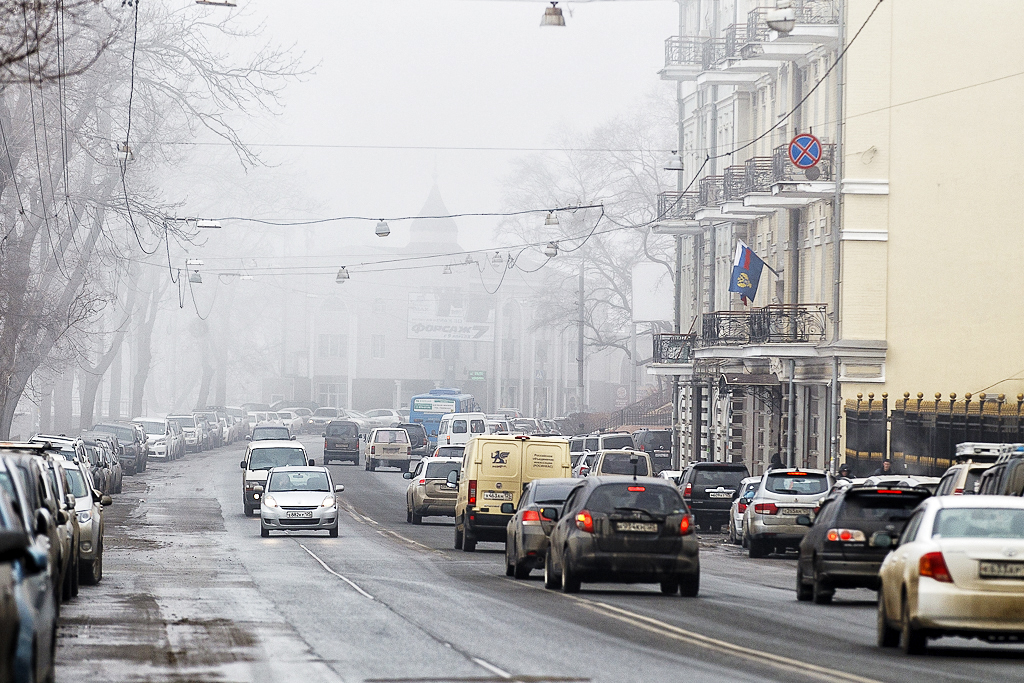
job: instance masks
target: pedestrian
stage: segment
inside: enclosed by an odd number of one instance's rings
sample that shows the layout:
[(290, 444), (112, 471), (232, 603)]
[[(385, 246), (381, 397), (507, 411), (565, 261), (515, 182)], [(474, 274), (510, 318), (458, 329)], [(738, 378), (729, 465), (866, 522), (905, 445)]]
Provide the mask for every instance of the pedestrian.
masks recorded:
[(849, 465), (843, 464), (838, 471), (838, 477), (841, 478), (848, 479), (852, 478), (852, 471)]
[(885, 475), (893, 474), (892, 465), (891, 461), (888, 459), (884, 459), (880, 467), (875, 470), (872, 474), (872, 476)]
[(772, 455), (769, 466), (769, 470), (779, 469), (783, 469), (785, 466), (782, 461), (780, 453), (778, 451)]

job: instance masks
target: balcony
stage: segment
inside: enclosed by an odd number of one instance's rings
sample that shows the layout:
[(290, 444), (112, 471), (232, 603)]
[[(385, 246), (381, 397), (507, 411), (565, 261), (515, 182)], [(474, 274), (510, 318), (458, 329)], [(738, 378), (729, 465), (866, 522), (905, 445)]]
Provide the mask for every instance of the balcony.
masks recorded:
[(661, 192), (658, 196), (658, 215), (660, 221), (693, 221), (695, 212), (699, 207), (700, 196), (698, 192), (693, 191), (682, 193), (675, 191)]
[(703, 41), (702, 48), (702, 67), (705, 71), (711, 69), (726, 60), (726, 40), (723, 38), (708, 38)]
[(724, 176), (707, 176), (699, 180), (699, 189), (698, 194), (700, 207), (708, 208), (716, 206), (724, 199)]
[(740, 59), (742, 47), (747, 43), (747, 26), (744, 24), (734, 24), (727, 27), (725, 31), (725, 59)]
[(663, 333), (654, 335), (653, 358), (653, 363), (670, 364), (692, 363), (693, 349), (696, 344), (696, 334)]
[(827, 318), (827, 304), (779, 304), (743, 311), (719, 311), (703, 314), (701, 346), (733, 346), (753, 344), (805, 344), (825, 341)]
[(704, 40), (691, 36), (673, 36), (665, 40), (665, 67), (660, 73), (663, 79), (676, 80), (695, 80), (703, 69), (704, 52), (703, 47)]
[(796, 0), (795, 4), (796, 16), (796, 24), (792, 32), (785, 34), (778, 34), (768, 28), (766, 17), (771, 8), (765, 7), (756, 8), (748, 12), (747, 18), (745, 42), (740, 46), (740, 55), (743, 59), (794, 60), (801, 59), (818, 44), (837, 41), (838, 35), (838, 0)]
[(724, 171), (723, 182), (723, 197), (724, 201), (740, 201), (745, 193), (746, 167), (741, 165), (728, 166)]
[(745, 177), (744, 192), (748, 194), (751, 193), (770, 193), (772, 185), (774, 181), (773, 168), (773, 157), (752, 157), (745, 162)]
[(806, 169), (802, 169), (793, 164), (789, 157), (788, 145), (782, 145), (774, 149), (773, 154), (772, 173), (774, 183), (785, 183), (834, 182), (833, 169), (834, 145), (821, 141), (822, 153), (821, 158), (815, 166)]

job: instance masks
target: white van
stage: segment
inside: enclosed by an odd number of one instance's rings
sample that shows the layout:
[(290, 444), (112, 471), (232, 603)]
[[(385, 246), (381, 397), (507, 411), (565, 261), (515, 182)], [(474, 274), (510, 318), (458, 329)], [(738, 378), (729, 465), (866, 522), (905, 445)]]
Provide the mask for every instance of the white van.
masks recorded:
[(487, 434), (486, 415), (481, 412), (471, 412), (467, 413), (453, 413), (442, 416), (438, 430), (438, 445), (466, 445), (473, 436), (482, 436)]

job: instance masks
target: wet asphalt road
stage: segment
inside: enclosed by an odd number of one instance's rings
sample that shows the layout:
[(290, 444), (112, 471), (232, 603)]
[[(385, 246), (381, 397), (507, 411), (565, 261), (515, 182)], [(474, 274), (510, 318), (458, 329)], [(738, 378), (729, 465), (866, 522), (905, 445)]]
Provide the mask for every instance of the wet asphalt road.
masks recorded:
[[(504, 577), (503, 545), (482, 543), (475, 554), (452, 550), (453, 530), (449, 518), (426, 518), (423, 526), (405, 523), (405, 481), (396, 469), (371, 473), (351, 465), (331, 464), (336, 481), (346, 485), (340, 539), (328, 539), (325, 532), (259, 538), (259, 520), (242, 515), (239, 464), (245, 446), (237, 444), (170, 463), (154, 463), (146, 473), (125, 480), (125, 491), (108, 511), (103, 583), (87, 588), (64, 607), (57, 656), (57, 681), (496, 681), (859, 681), (1019, 681), (1024, 650), (961, 640), (933, 641), (927, 656), (912, 658), (876, 648), (874, 592), (840, 591), (831, 607), (796, 602), (793, 587), (795, 564), (793, 556), (751, 560), (720, 536), (702, 535), (702, 587), (698, 599), (661, 596), (657, 586), (586, 585), (575, 597), (544, 590), (538, 572), (526, 582)], [(321, 462), (321, 439), (302, 437), (312, 457)]]

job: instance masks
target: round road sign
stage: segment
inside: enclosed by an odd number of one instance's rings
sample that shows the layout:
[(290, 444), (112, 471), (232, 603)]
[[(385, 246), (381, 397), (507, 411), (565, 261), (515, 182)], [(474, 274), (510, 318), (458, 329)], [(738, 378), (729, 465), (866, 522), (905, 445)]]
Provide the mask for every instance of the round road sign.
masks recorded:
[(813, 167), (820, 161), (822, 153), (822, 146), (818, 139), (813, 135), (808, 133), (798, 135), (793, 138), (789, 145), (788, 151), (789, 157), (792, 163), (799, 168), (806, 169)]

